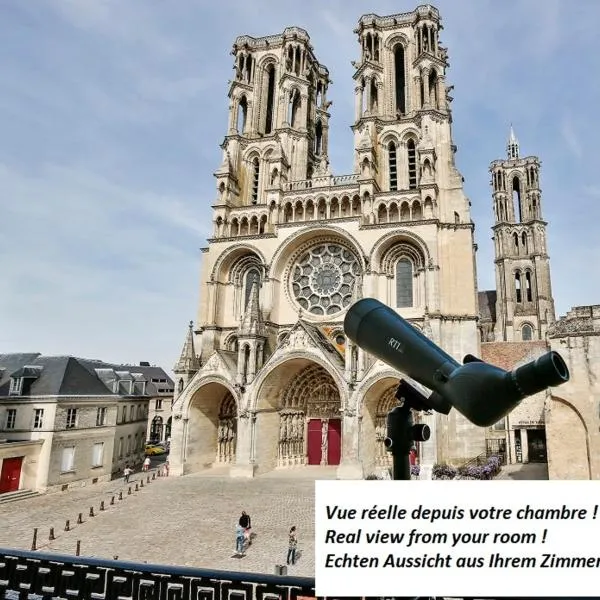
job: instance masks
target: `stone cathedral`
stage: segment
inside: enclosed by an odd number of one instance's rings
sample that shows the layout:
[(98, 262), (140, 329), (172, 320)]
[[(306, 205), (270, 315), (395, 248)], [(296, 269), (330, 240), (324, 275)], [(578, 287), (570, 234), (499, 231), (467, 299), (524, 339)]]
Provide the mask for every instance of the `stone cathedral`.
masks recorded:
[[(197, 327), (191, 323), (176, 371), (176, 388), (170, 461), (175, 474), (222, 466), (234, 476), (249, 476), (274, 469), (320, 465), (336, 466), (338, 478), (363, 477), (391, 464), (383, 444), (386, 413), (396, 404), (395, 391), (403, 375), (364, 353), (343, 335), (343, 321), (347, 308), (360, 297), (375, 297), (393, 308), (459, 361), (468, 353), (480, 354), (480, 341), (540, 338), (553, 312), (550, 288), (538, 298), (539, 276), (550, 283), (542, 253), (532, 260), (531, 248), (544, 244), (544, 227), (536, 220), (540, 209), (537, 159), (520, 161), (516, 142), (507, 159), (519, 161), (517, 177), (512, 164), (502, 160), (492, 164), (493, 190), (497, 224), (496, 238), (498, 294), (476, 291), (474, 227), (461, 175), (455, 166), (450, 91), (445, 79), (447, 52), (439, 41), (440, 15), (433, 6), (420, 6), (412, 12), (382, 17), (370, 13), (359, 20), (355, 68), (354, 173), (334, 176), (328, 165), (330, 103), (327, 98), (330, 74), (318, 60), (305, 30), (290, 26), (282, 34), (258, 38), (238, 36), (233, 47), (235, 76), (229, 87), (229, 116), (213, 206), (214, 233), (204, 253)], [(485, 452), (485, 433), (453, 410), (449, 416), (419, 415), (432, 429), (432, 440), (419, 448), (421, 463), (450, 462), (461, 463)], [(521, 219), (516, 220), (511, 203), (515, 184), (523, 198)], [(479, 323), (480, 305), (491, 302), (488, 318)]]

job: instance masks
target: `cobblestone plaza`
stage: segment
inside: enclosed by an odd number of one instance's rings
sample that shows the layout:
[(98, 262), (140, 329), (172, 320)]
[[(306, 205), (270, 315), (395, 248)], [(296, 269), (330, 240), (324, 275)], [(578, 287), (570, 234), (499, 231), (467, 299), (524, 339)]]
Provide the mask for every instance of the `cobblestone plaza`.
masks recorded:
[[(38, 528), (37, 548), (41, 551), (75, 555), (77, 541), (81, 540), (81, 555), (106, 558), (117, 556), (122, 560), (226, 570), (273, 573), (275, 565), (286, 562), (287, 536), (291, 524), (298, 526), (300, 556), (296, 565), (289, 568), (289, 575), (314, 576), (314, 478), (307, 475), (302, 478), (274, 475), (248, 480), (193, 475), (184, 477), (155, 478), (135, 492), (135, 485), (140, 483), (141, 474), (136, 474), (131, 481), (132, 495), (128, 495), (128, 486), (119, 480), (0, 505), (0, 547), (31, 549), (34, 528)], [(251, 515), (255, 539), (243, 558), (235, 558), (235, 526), (243, 509)], [(325, 469), (320, 469), (319, 478), (334, 477)], [(56, 540), (48, 541), (50, 527), (54, 527)], [(71, 531), (64, 531), (66, 519), (70, 520)], [(76, 524), (79, 512), (83, 515), (83, 524)], [(99, 511), (101, 501), (105, 502), (105, 511)], [(123, 491), (123, 500), (118, 501), (119, 491)], [(92, 505), (96, 516), (89, 517)], [(111, 497), (115, 495), (115, 505), (110, 504)]]

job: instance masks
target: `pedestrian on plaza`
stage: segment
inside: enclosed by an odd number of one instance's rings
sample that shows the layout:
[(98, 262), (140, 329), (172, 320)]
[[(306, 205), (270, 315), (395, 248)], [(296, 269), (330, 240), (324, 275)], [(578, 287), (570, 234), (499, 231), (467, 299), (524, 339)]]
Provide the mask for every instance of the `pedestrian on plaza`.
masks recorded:
[(143, 464), (143, 471), (146, 472), (147, 472), (150, 466), (151, 462), (150, 457), (146, 457)]
[(249, 547), (251, 540), (251, 519), (249, 515), (244, 511), (242, 511), (242, 514), (237, 524), (244, 530), (244, 537), (247, 542)]
[(170, 467), (168, 459), (165, 463), (165, 476), (168, 477), (169, 475), (169, 471)]
[(289, 533), (288, 547), (287, 560), (287, 565), (294, 565), (296, 561), (297, 539), (297, 531), (296, 526), (292, 526)]
[(129, 482), (130, 475), (131, 475), (133, 471), (132, 470), (129, 466), (130, 465), (126, 465), (123, 472), (124, 476), (124, 482), (127, 483)]
[(244, 557), (244, 546), (245, 540), (244, 529), (238, 524), (236, 527), (236, 553)]

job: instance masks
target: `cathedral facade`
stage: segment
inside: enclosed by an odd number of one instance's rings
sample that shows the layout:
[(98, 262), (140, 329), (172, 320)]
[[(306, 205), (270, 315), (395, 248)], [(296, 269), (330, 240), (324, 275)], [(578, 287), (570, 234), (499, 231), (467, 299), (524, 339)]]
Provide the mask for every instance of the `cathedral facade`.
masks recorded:
[[(344, 336), (343, 320), (349, 306), (360, 297), (374, 297), (389, 305), (457, 359), (480, 350), (473, 225), (461, 175), (455, 166), (450, 91), (445, 80), (447, 51), (439, 42), (440, 16), (435, 8), (423, 5), (412, 12), (384, 17), (363, 15), (357, 27), (359, 58), (355, 63), (354, 170), (350, 175), (333, 175), (328, 160), (330, 107), (326, 92), (331, 82), (327, 68), (318, 62), (306, 30), (289, 27), (282, 34), (259, 38), (237, 37), (233, 49), (235, 76), (229, 87), (229, 117), (213, 209), (214, 233), (204, 251), (197, 327), (191, 324), (181, 357), (174, 369), (176, 382), (170, 459), (173, 471), (181, 474), (218, 466), (228, 467), (233, 475), (250, 475), (274, 469), (314, 465), (337, 466), (338, 477), (359, 477), (387, 466), (390, 459), (383, 446), (386, 413), (396, 404), (395, 391), (403, 375), (361, 351)], [(420, 448), (422, 463), (463, 462), (485, 452), (485, 433), (454, 411), (448, 416), (422, 415), (433, 431), (432, 440)], [(527, 299), (528, 270), (523, 266), (522, 293)], [(519, 244), (531, 232), (520, 227)], [(536, 332), (544, 323), (527, 319)]]

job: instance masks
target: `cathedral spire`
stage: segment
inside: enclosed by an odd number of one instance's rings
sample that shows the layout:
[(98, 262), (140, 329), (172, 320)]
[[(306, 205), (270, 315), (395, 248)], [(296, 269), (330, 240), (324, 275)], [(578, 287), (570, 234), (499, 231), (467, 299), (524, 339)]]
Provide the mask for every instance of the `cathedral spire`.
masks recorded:
[(259, 297), (259, 285), (256, 277), (255, 276), (251, 289), (246, 310), (240, 324), (240, 333), (243, 335), (262, 335), (263, 331), (263, 323), (260, 310)]
[(199, 360), (195, 352), (194, 344), (193, 321), (189, 321), (189, 327), (180, 357), (173, 370), (176, 373), (191, 372), (195, 372), (199, 370), (200, 366)]
[(518, 140), (515, 135), (513, 127), (511, 122), (509, 137), (507, 147), (507, 154), (509, 159), (519, 159), (519, 144)]

